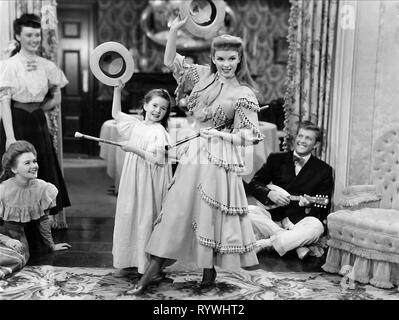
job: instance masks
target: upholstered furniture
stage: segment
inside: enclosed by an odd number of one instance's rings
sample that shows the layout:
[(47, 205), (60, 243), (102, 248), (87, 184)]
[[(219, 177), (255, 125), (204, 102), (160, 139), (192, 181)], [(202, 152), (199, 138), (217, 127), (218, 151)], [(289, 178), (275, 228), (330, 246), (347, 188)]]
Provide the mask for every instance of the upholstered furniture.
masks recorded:
[(325, 264), (322, 267), (325, 271), (345, 275), (350, 279), (363, 283), (369, 283), (378, 287), (387, 288), (399, 285), (399, 128), (390, 130), (375, 141), (371, 172), (371, 181), (374, 185), (352, 186), (345, 189), (340, 203), (341, 210), (331, 213), (328, 217), (327, 222), (330, 238), (328, 242), (329, 248)]

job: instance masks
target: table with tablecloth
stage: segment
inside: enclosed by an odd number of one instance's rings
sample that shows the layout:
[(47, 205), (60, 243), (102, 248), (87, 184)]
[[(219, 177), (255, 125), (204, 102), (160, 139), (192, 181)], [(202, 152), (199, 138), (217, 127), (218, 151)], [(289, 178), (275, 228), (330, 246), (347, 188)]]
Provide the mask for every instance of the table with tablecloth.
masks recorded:
[[(279, 151), (279, 142), (276, 125), (271, 123), (259, 121), (260, 132), (264, 135), (264, 140), (252, 147), (246, 147), (246, 157), (245, 155), (246, 170), (243, 175), (244, 181), (249, 182), (256, 173), (266, 161), (267, 157), (270, 153)], [(106, 161), (107, 174), (115, 181), (115, 192), (118, 192), (119, 183), (124, 161), (125, 153), (120, 147), (108, 144), (100, 143), (100, 157)], [(190, 135), (194, 132), (193, 127), (194, 124), (190, 118), (178, 117), (171, 117), (169, 127), (169, 133), (173, 141), (178, 141)], [(116, 121), (112, 119), (104, 122), (101, 129), (99, 138), (118, 142), (123, 140), (116, 129)]]

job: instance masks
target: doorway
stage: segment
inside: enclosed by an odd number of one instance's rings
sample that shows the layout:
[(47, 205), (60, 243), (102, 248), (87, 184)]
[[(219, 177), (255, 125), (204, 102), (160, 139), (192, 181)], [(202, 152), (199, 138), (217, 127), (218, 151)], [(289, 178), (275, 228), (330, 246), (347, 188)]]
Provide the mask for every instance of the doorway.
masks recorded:
[(63, 147), (64, 154), (82, 154), (93, 156), (97, 151), (97, 146), (92, 142), (85, 140), (79, 140), (74, 137), (76, 131), (93, 136), (94, 128), (94, 80), (89, 67), (89, 60), (90, 54), (95, 46), (96, 32), (95, 23), (96, 1), (85, 0), (87, 1), (64, 0), (59, 2), (57, 7), (58, 23), (58, 40), (59, 38), (58, 50), (59, 64), (70, 83), (62, 90), (62, 125)]

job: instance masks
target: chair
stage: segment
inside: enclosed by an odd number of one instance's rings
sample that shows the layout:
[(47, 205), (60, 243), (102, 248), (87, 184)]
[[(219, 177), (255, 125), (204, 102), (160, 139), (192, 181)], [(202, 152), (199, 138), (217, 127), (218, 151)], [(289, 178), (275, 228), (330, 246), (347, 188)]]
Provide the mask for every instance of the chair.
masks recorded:
[(346, 275), (349, 265), (351, 271), (349, 275), (350, 279), (363, 283), (369, 283), (380, 288), (391, 288), (399, 285), (399, 127), (390, 130), (377, 139), (375, 145), (375, 155), (373, 159), (371, 170), (371, 181), (374, 185), (364, 185), (350, 186), (343, 191), (343, 196), (339, 204), (341, 210), (332, 213), (327, 217), (327, 222), (330, 238), (328, 242), (329, 248), (325, 263), (322, 267), (324, 271)]

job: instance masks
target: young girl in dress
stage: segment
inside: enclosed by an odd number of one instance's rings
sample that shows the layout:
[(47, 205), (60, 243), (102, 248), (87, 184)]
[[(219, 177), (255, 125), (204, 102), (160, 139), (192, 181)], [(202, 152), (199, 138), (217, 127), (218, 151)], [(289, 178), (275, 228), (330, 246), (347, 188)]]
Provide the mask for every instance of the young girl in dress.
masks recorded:
[(137, 267), (138, 273), (143, 273), (148, 265), (150, 257), (144, 250), (153, 229), (153, 224), (161, 209), (161, 202), (166, 192), (172, 176), (172, 168), (165, 160), (165, 146), (170, 144), (170, 138), (167, 130), (167, 126), (171, 105), (171, 97), (165, 89), (153, 89), (144, 96), (144, 121), (132, 116), (121, 112), (121, 94), (123, 83), (114, 88), (112, 115), (116, 121), (119, 134), (127, 141), (122, 143), (122, 149), (127, 152), (124, 162), (118, 193), (113, 240), (113, 267), (120, 269), (117, 274), (122, 275), (127, 274), (132, 267)]
[(38, 170), (39, 167), (36, 158), (36, 151), (33, 145), (22, 139), (11, 144), (3, 156), (2, 161), (2, 165), (3, 171), (0, 177), (0, 220), (4, 220), (4, 224), (3, 228), (7, 236), (19, 241), (28, 249), (28, 242), (25, 235), (24, 227), (27, 223), (32, 222), (36, 224), (44, 243), (53, 251), (65, 250), (71, 247), (68, 243), (63, 243), (55, 244), (52, 237), (51, 230), (51, 222), (48, 215), (50, 209), (56, 205), (56, 199), (58, 191), (54, 185), (43, 180), (37, 178)]

